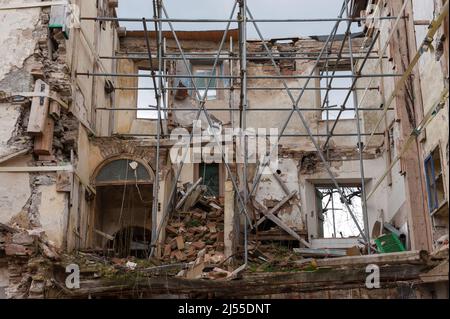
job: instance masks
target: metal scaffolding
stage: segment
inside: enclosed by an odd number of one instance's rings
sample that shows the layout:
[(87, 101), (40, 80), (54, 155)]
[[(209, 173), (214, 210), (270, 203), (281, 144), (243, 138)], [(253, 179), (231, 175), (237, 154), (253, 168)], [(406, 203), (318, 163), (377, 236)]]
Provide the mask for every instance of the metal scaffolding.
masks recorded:
[[(153, 88), (127, 87), (117, 87), (116, 90), (132, 91), (143, 90), (154, 90), (157, 104), (151, 107), (158, 112), (157, 134), (125, 134), (130, 137), (151, 137), (156, 139), (156, 176), (153, 191), (151, 256), (153, 255), (165, 221), (173, 210), (177, 186), (188, 152), (184, 152), (183, 158), (175, 174), (175, 181), (170, 190), (169, 201), (158, 224), (159, 173), (160, 145), (162, 140), (168, 136), (164, 123), (167, 119), (168, 112), (196, 111), (196, 121), (203, 113), (209, 125), (213, 126), (212, 113), (218, 111), (230, 111), (233, 129), (235, 115), (239, 115), (239, 124), (244, 132), (247, 127), (248, 119), (255, 112), (279, 112), (287, 117), (280, 124), (278, 144), (283, 137), (307, 138), (311, 141), (333, 185), (353, 220), (370, 253), (370, 236), (367, 207), (364, 161), (364, 151), (367, 146), (362, 143), (362, 136), (384, 136), (386, 133), (377, 133), (378, 124), (374, 131), (368, 134), (362, 132), (361, 112), (382, 112), (382, 116), (392, 109), (389, 102), (382, 108), (368, 108), (361, 105), (369, 90), (378, 91), (379, 87), (373, 85), (374, 80), (384, 78), (403, 79), (406, 75), (393, 73), (368, 74), (363, 72), (368, 61), (377, 60), (380, 65), (385, 58), (390, 36), (380, 52), (375, 49), (380, 34), (377, 30), (366, 46), (356, 53), (352, 43), (352, 25), (366, 19), (351, 17), (351, 0), (344, 0), (337, 18), (317, 19), (256, 19), (245, 0), (231, 0), (234, 4), (228, 19), (175, 19), (170, 17), (163, 0), (153, 0), (154, 18), (141, 18), (81, 17), (85, 21), (142, 22), (147, 52), (119, 52), (112, 56), (100, 56), (101, 59), (117, 60), (124, 59), (149, 61)], [(261, 32), (259, 23), (288, 23), (335, 22), (320, 52), (296, 53), (292, 56), (285, 56), (272, 52), (269, 48), (268, 41)], [(353, 210), (333, 172), (327, 155), (329, 142), (334, 137), (357, 137), (358, 158), (360, 169), (361, 197), (364, 225), (360, 225)], [(244, 155), (245, 163), (239, 167), (241, 174), (237, 174), (224, 159), (226, 155), (217, 133), (213, 130), (212, 136), (219, 150), (235, 192), (240, 214), (245, 215), (244, 238), (244, 268), (247, 264), (248, 256), (248, 230), (255, 226), (247, 210), (248, 205), (260, 182), (264, 168), (268, 167), (270, 156), (279, 148), (277, 143), (266, 157), (258, 162), (256, 173), (249, 188), (247, 163), (248, 155), (248, 138), (244, 133)], [(185, 52), (172, 23), (176, 22), (209, 23), (224, 22), (226, 26), (217, 51), (206, 53)], [(198, 108), (170, 108), (165, 92), (180, 89), (173, 86), (165, 86), (165, 79), (189, 79), (193, 85), (185, 88), (194, 91)], [(275, 90), (284, 91), (290, 99), (291, 107), (249, 108), (248, 99), (248, 91)], [(207, 109), (207, 96), (210, 89), (230, 91), (230, 100), (234, 98), (233, 91), (239, 91), (239, 108), (235, 107), (232, 100), (229, 108)], [(280, 59), (298, 61), (302, 60), (315, 62), (312, 69), (308, 75), (284, 75), (277, 63)], [(316, 112), (322, 110), (326, 111), (326, 134), (313, 134), (304, 112)], [(247, 66), (250, 60), (269, 60), (275, 71), (275, 75), (248, 75)], [(348, 133), (334, 133), (344, 111), (353, 110), (356, 115), (356, 132)], [(320, 108), (299, 106), (305, 93), (312, 90), (325, 91), (325, 97)], [(193, 75), (188, 62), (198, 59), (211, 61), (212, 69), (211, 75), (201, 76)], [(263, 48), (262, 52), (248, 52), (247, 37), (249, 24), (255, 29)], [(238, 23), (239, 41), (238, 52), (233, 51), (233, 40), (230, 41), (230, 51), (224, 49), (232, 23)], [(76, 76), (121, 77), (150, 77), (147, 74), (78, 72)], [(337, 90), (347, 92), (344, 102), (338, 109), (328, 104), (328, 96), (332, 90)], [(295, 134), (287, 132), (287, 127), (296, 112), (307, 134)], [(186, 68), (188, 74), (169, 74), (165, 72), (166, 64), (172, 61), (181, 61)], [(177, 47), (178, 52), (167, 52), (163, 32), (165, 26), (169, 28)], [(283, 86), (248, 86), (248, 80), (272, 79), (280, 81)], [(403, 17), (407, 1), (405, 0), (401, 11), (395, 16), (380, 16), (378, 21), (392, 20), (394, 29)], [(231, 61), (230, 75), (218, 75), (213, 72), (222, 60)], [(351, 75), (336, 75), (340, 62), (345, 59), (350, 61)], [(341, 78), (352, 79), (351, 87), (332, 87), (333, 80)], [(114, 112), (141, 109), (115, 106), (113, 108), (97, 107), (97, 110)], [(307, 87), (311, 80), (326, 80), (327, 88)], [(156, 36), (156, 42), (152, 48), (148, 27), (148, 23), (153, 23)], [(229, 87), (216, 87), (212, 85), (214, 79), (231, 80)], [(286, 82), (293, 79), (306, 80), (302, 87), (294, 87)], [(199, 89), (193, 80), (199, 78), (207, 79), (206, 88)], [(353, 93), (353, 107), (347, 107), (353, 92), (363, 91), (362, 101)], [(340, 24), (345, 24), (346, 30), (343, 38), (337, 37)], [(362, 78), (370, 78), (370, 83), (363, 87), (356, 86)], [(337, 119), (329, 119), (329, 112), (333, 110), (338, 110)], [(191, 146), (194, 136), (194, 130), (191, 131), (187, 147)], [(338, 51), (332, 50), (334, 42), (340, 42)], [(318, 141), (321, 137), (326, 139), (325, 144)], [(303, 245), (309, 247), (309, 243), (301, 239)], [(152, 65), (155, 58), (158, 62), (157, 66)], [(298, 92), (298, 98), (294, 97), (293, 92)], [(239, 70), (234, 70), (235, 65), (239, 65)]]

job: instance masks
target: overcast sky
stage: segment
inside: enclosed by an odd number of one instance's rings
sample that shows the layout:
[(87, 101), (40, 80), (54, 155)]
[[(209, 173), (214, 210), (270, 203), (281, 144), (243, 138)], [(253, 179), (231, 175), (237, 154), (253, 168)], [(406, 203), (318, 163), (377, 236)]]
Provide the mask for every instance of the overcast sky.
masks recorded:
[[(248, 0), (248, 6), (255, 19), (274, 19), (303, 18), (337, 18), (342, 4), (342, 0)], [(232, 0), (164, 0), (165, 7), (170, 18), (176, 18), (193, 19), (197, 18), (228, 19), (230, 16), (234, 1)], [(322, 22), (320, 23), (258, 23), (265, 39), (266, 38), (316, 35), (326, 35), (330, 33), (334, 24), (333, 22)], [(126, 18), (141, 18), (145, 16), (149, 18), (153, 16), (152, 0), (119, 0), (119, 16)], [(174, 28), (178, 30), (207, 30), (225, 29), (226, 23), (174, 23)], [(130, 30), (142, 29), (142, 24), (138, 23), (121, 23)], [(253, 27), (249, 25), (249, 37), (254, 39), (258, 37)], [(343, 33), (345, 30), (343, 25), (339, 33)], [(166, 23), (165, 29), (169, 29)], [(231, 27), (237, 27), (235, 24)]]

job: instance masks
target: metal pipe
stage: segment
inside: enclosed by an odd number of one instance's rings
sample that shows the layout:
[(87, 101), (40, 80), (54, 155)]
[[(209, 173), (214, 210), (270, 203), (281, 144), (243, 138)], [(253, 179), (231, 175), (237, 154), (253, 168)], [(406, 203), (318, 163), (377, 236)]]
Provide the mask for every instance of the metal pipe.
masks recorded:
[[(346, 105), (352, 93), (352, 89), (356, 84), (358, 79), (363, 77), (365, 76), (361, 74), (368, 59), (364, 59), (366, 60), (363, 60), (358, 70), (354, 76), (354, 81), (353, 79), (352, 85), (340, 109), (336, 119), (331, 129), (331, 133), (332, 135), (337, 126), (337, 124), (341, 116), (343, 111), (346, 109)], [(370, 46), (369, 52), (375, 45), (378, 38), (380, 34), (380, 31), (378, 30)], [(327, 147), (330, 140), (330, 138), (327, 138), (327, 139), (323, 146), (324, 150)]]
[[(273, 76), (248, 76), (247, 79), (314, 79), (337, 78), (361, 78), (384, 77), (401, 77), (403, 74), (397, 74), (365, 74), (356, 76), (350, 75), (339, 75), (331, 76), (315, 75), (307, 76), (309, 75)], [(195, 79), (199, 78), (210, 79), (239, 79), (239, 76), (222, 76), (218, 75), (214, 76), (202, 75), (192, 75), (192, 77), (188, 75), (171, 75), (165, 74), (163, 75), (155, 75), (156, 78), (173, 78), (178, 79), (191, 78)], [(80, 72), (76, 72), (76, 76), (95, 76), (118, 77), (145, 77), (148, 75), (142, 74), (112, 73)]]
[[(363, 215), (363, 219), (365, 231), (366, 236), (369, 241), (367, 247), (369, 256), (371, 253), (370, 234), (368, 214), (367, 205), (365, 173), (364, 165), (363, 150), (363, 146), (361, 136), (362, 136), (361, 131), (360, 114), (359, 112), (357, 95), (353, 93), (353, 102), (355, 106), (356, 119), (357, 137), (358, 141), (359, 161), (360, 166), (361, 188), (362, 211)], [(352, 74), (356, 74), (355, 69), (354, 61), (352, 55), (350, 55), (351, 64), (351, 68)], [(348, 22), (348, 28), (349, 36), (351, 39), (351, 22)], [(349, 41), (349, 51), (353, 53), (352, 41)], [(347, 16), (350, 16), (350, 10), (347, 5)]]
[[(343, 41), (341, 43), (339, 51), (337, 60), (335, 62), (334, 67), (332, 72), (332, 76), (335, 76), (339, 63), (342, 57), (342, 52), (345, 46), (345, 41), (349, 38), (350, 38), (349, 44), (350, 42), (351, 44), (351, 37), (349, 37), (350, 34), (351, 23), (347, 23), (347, 28), (344, 37)], [(324, 108), (326, 100), (328, 102), (328, 98), (332, 83), (333, 83), (334, 77), (327, 81), (327, 89), (325, 95), (324, 100), (322, 103), (321, 108)], [(327, 62), (327, 76), (328, 74), (328, 60)], [(350, 56), (352, 56), (352, 51), (348, 51), (350, 52)], [(327, 125), (328, 127), (328, 123), (327, 121)], [(327, 116), (328, 118), (328, 113)]]
[[(279, 87), (247, 87), (247, 91), (255, 91), (264, 90), (262, 91), (271, 90), (285, 90), (285, 88)], [(134, 91), (147, 90), (154, 90), (150, 87), (116, 87), (115, 90), (130, 90)], [(231, 85), (230, 87), (215, 87), (209, 88), (215, 90), (223, 90), (221, 91), (227, 90), (231, 91), (236, 90), (241, 90), (241, 87), (235, 87)], [(305, 89), (305, 91), (323, 91), (327, 88), (314, 87), (310, 87)], [(330, 89), (333, 91), (347, 91), (351, 88), (345, 87), (335, 87)], [(166, 90), (179, 90), (181, 87), (166, 87)], [(302, 90), (302, 88), (296, 87), (290, 87), (290, 91), (295, 91)], [(194, 87), (184, 87), (181, 89), (188, 90), (194, 90)], [(366, 88), (355, 88), (352, 90), (362, 91), (366, 90)], [(370, 90), (379, 90), (379, 87), (371, 87)]]
[[(246, 134), (247, 124), (247, 110), (248, 106), (247, 95), (247, 79), (248, 77), (247, 70), (247, 13), (246, 8), (247, 4), (247, 0), (241, 0), (239, 3), (239, 30), (240, 34), (239, 38), (240, 48), (240, 65), (241, 87), (242, 87), (240, 99), (241, 119), (241, 139), (244, 138), (244, 157), (243, 174), (241, 182), (244, 200), (244, 205), (246, 205), (249, 199), (248, 192), (247, 177), (248, 155), (248, 138)], [(244, 268), (248, 263), (248, 229), (247, 220), (245, 217), (244, 226)]]
[[(153, 190), (152, 213), (152, 222), (151, 243), (155, 243), (157, 240), (157, 234), (156, 230), (159, 199), (159, 166), (160, 148), (161, 128), (160, 124), (161, 118), (161, 97), (158, 91), (158, 87), (156, 81), (153, 65), (152, 59), (150, 58), (151, 73), (154, 87), (155, 91), (155, 95), (157, 103), (158, 116), (157, 133), (157, 138), (155, 172), (155, 176)], [(148, 53), (149, 57), (151, 57), (151, 50), (150, 43), (147, 30), (147, 26), (145, 18), (143, 18), (142, 22), (146, 34), (145, 39), (146, 46)], [(160, 45), (159, 40), (156, 46)], [(150, 247), (150, 251), (152, 252), (152, 247)]]
[[(365, 21), (367, 18), (340, 18), (310, 18), (308, 19), (248, 19), (247, 22), (264, 23), (299, 23), (322, 22), (335, 22), (354, 21), (352, 22)], [(146, 21), (151, 22), (157, 21), (169, 23), (177, 22), (178, 23), (238, 23), (241, 21), (238, 19), (178, 19), (180, 18), (173, 19), (169, 19), (165, 18), (163, 19), (146, 19)], [(131, 18), (100, 17), (80, 17), (80, 21), (97, 21), (130, 22), (141, 22), (141, 19)], [(392, 17), (380, 17), (379, 20), (393, 20), (398, 18), (396, 17)]]
[[(139, 136), (151, 137), (155, 137), (158, 135), (156, 134), (147, 134), (144, 133), (140, 134), (117, 134), (115, 135), (122, 136), (134, 136), (141, 137)], [(336, 133), (332, 136), (339, 137), (356, 137), (359, 135), (356, 133)], [(280, 139), (284, 137), (308, 137), (311, 135), (305, 134), (296, 134), (294, 133), (292, 134), (287, 133), (280, 136)], [(328, 134), (323, 133), (325, 134), (312, 134), (313, 137), (324, 137), (331, 136)], [(191, 135), (187, 134), (176, 134), (177, 137), (188, 137)], [(362, 133), (361, 136), (368, 136), (371, 134), (368, 134)], [(382, 136), (385, 134), (383, 133), (377, 133), (377, 135)], [(202, 137), (202, 135), (192, 135), (195, 137)]]
[[(100, 59), (117, 60), (143, 60), (145, 61), (150, 59), (138, 56), (101, 56)], [(279, 56), (275, 56), (274, 59), (277, 60), (309, 60), (314, 61), (317, 59), (314, 57), (297, 57), (291, 56), (287, 57)], [(197, 61), (207, 61), (215, 59), (211, 56), (206, 56), (204, 57), (188, 57), (189, 60)], [(167, 61), (182, 60), (182, 58), (177, 56), (178, 57), (171, 57), (170, 55), (163, 58), (163, 60)], [(221, 61), (224, 60), (240, 61), (240, 57), (224, 57), (226, 56), (220, 58)], [(267, 60), (267, 57), (261, 56), (257, 56), (253, 57), (248, 57), (248, 60)], [(337, 59), (337, 57), (328, 57), (322, 58), (323, 62), (328, 60), (333, 61)], [(381, 58), (378, 56), (370, 56), (369, 59), (377, 60)], [(364, 57), (355, 57), (354, 60), (364, 59)], [(387, 58), (386, 56), (382, 58)]]
[[(117, 108), (97, 107), (96, 110), (113, 111), (111, 112), (120, 111), (151, 111), (155, 109), (151, 108), (143, 108), (129, 107)], [(264, 112), (268, 111), (271, 112), (292, 111), (292, 108), (248, 108), (246, 112)], [(181, 111), (179, 112), (188, 111), (198, 111), (198, 108), (162, 108), (163, 111), (176, 111), (174, 112)], [(322, 109), (314, 108), (302, 108), (301, 111), (314, 112), (319, 112), (323, 110), (335, 110), (335, 108), (329, 108)], [(209, 111), (240, 111), (240, 108), (210, 108)], [(384, 109), (364, 108), (359, 108), (360, 111), (369, 111), (382, 112)], [(348, 108), (345, 110), (356, 110), (356, 108)], [(394, 110), (392, 107), (390, 110)], [(353, 120), (352, 118), (348, 120)]]
[[(381, 51), (381, 55), (384, 56), (389, 46), (389, 43), (391, 39), (397, 30), (398, 23), (402, 20), (399, 18), (397, 18), (393, 25), (392, 24), (391, 30)], [(402, 15), (405, 10), (409, 1), (410, 0), (405, 0), (399, 14)], [(363, 95), (359, 102), (359, 106), (361, 106), (365, 99), (367, 95), (367, 90)], [(383, 67), (382, 66), (383, 59), (382, 61), (381, 57), (378, 61), (378, 64), (375, 68), (375, 69)], [(373, 79), (371, 79), (368, 85), (369, 88), (372, 85)]]
[[(228, 57), (229, 53), (228, 51), (218, 51), (202, 52), (192, 51), (194, 52), (185, 53), (185, 58), (193, 57), (197, 57), (210, 56), (214, 57), (218, 54), (220, 55), (219, 58)], [(126, 51), (128, 52), (116, 51), (116, 55), (131, 56), (135, 56), (142, 55), (143, 58), (147, 58), (147, 55), (143, 52), (138, 51), (134, 52)], [(297, 51), (293, 52), (288, 52), (289, 54), (304, 55), (311, 55), (316, 56), (320, 55), (320, 51)], [(252, 51), (248, 53), (248, 57), (259, 57), (262, 55), (267, 55), (267, 52), (257, 51)], [(181, 54), (172, 51), (167, 57), (180, 57), (182, 58)], [(275, 58), (279, 56), (284, 52), (271, 52)], [(357, 53), (361, 54), (365, 54), (369, 51), (362, 49)], [(329, 51), (327, 56), (336, 55), (338, 54), (330, 51)], [(376, 54), (379, 52), (376, 50), (372, 50), (371, 54)], [(344, 50), (341, 54), (347, 55), (350, 53)], [(264, 40), (264, 42), (272, 42), (269, 40)], [(263, 42), (263, 40), (259, 40), (258, 42)], [(382, 58), (388, 58), (386, 55)]]

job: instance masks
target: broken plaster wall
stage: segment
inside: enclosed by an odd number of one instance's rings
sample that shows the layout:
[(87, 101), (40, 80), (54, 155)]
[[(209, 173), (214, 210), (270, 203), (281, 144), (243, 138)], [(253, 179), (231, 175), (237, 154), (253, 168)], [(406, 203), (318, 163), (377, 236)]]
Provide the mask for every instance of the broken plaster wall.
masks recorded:
[[(405, 186), (405, 179), (402, 164), (399, 160), (393, 167), (370, 198), (367, 203), (371, 232), (375, 221), (392, 223), (396, 227), (400, 229), (408, 235)], [(394, 158), (399, 154), (402, 144), (400, 138), (400, 125), (394, 111), (388, 111), (375, 133), (386, 133), (385, 136), (373, 136), (369, 142), (369, 136), (363, 136), (362, 140), (368, 152), (380, 155), (378, 163), (380, 169), (376, 170), (378, 175), (372, 175), (371, 163), (365, 162), (365, 174), (374, 177), (366, 183), (366, 193), (370, 194), (378, 181)], [(370, 90), (357, 92), (358, 107), (365, 108), (381, 109), (395, 88), (397, 77), (385, 77), (381, 78), (359, 78), (356, 87), (371, 88)], [(392, 28), (392, 21), (382, 21), (376, 24), (376, 30), (380, 30), (379, 37), (373, 48), (381, 55), (381, 49), (385, 49), (384, 56), (388, 58), (380, 59), (368, 59), (361, 74), (370, 74), (397, 73), (389, 46), (386, 47)], [(368, 111), (360, 111), (362, 131), (368, 134), (373, 132), (382, 115), (382, 112)], [(391, 15), (389, 6), (383, 6), (380, 1), (378, 16), (387, 16)], [(364, 38), (365, 48), (373, 41), (373, 35), (376, 31), (369, 31), (372, 35)], [(395, 98), (389, 107), (396, 108)], [(359, 68), (361, 63), (357, 63), (355, 68)], [(391, 135), (391, 139), (387, 137), (389, 130)]]
[[(444, 195), (437, 211), (433, 216), (433, 236), (434, 244), (441, 237), (449, 234), (448, 214), (449, 208), (449, 134), (448, 121), (449, 107), (448, 97), (443, 107), (427, 126), (421, 146), (422, 146), (421, 162), (424, 163), (426, 159), (436, 149), (440, 157), (441, 167), (434, 169), (436, 170), (441, 169)], [(446, 26), (446, 32), (442, 26), (438, 31), (432, 44), (432, 49), (425, 52), (419, 61), (418, 66), (418, 72), (420, 76), (420, 84), (422, 93), (424, 113), (426, 114), (435, 104), (440, 98), (444, 89), (449, 87), (448, 68), (448, 56), (449, 38), (448, 29), (448, 18), (442, 23)], [(435, 0), (418, 1), (413, 0), (413, 10), (414, 20), (421, 20), (430, 21), (436, 18), (441, 11), (443, 1)], [(428, 25), (414, 25), (417, 46), (419, 46), (425, 37), (428, 31)], [(427, 211), (431, 212), (427, 206)]]
[[(41, 227), (49, 233), (49, 240), (61, 245), (62, 229), (60, 219), (64, 215), (67, 205), (65, 195), (56, 193), (55, 188), (56, 174), (50, 174), (46, 175), (22, 173), (0, 173), (0, 223), (14, 223), (24, 227)], [(46, 51), (48, 13), (38, 8), (7, 11), (1, 11), (0, 16), (2, 23), (2, 31), (0, 35), (2, 63), (0, 65), (0, 90), (7, 93), (16, 92), (33, 92), (33, 77), (31, 72), (36, 66), (46, 62), (42, 54)], [(22, 150), (30, 149), (32, 145), (32, 138), (26, 135), (25, 130), (28, 121), (29, 109), (30, 105), (26, 100), (19, 103), (0, 103), (0, 158)], [(20, 167), (25, 167), (35, 164), (31, 155), (24, 155), (5, 162), (1, 166)], [(10, 1), (1, 1), (0, 5), (12, 5), (18, 2)]]
[[(448, 82), (448, 26), (446, 36), (443, 26), (437, 33), (430, 49), (422, 54), (414, 71), (414, 79), (419, 82), (418, 91), (409, 89), (407, 96), (411, 101), (414, 114), (409, 115), (416, 127), (424, 115), (435, 105)], [(404, 163), (401, 159), (394, 166), (370, 200), (369, 204), (383, 201), (387, 203), (387, 208), (379, 217), (379, 221), (389, 222), (400, 229), (408, 231), (408, 214), (407, 209)], [(443, 176), (445, 196), (447, 204), (449, 199), (448, 180), (448, 99), (443, 108), (431, 121), (424, 132), (418, 138), (422, 152), (419, 156), (419, 169), (424, 171), (424, 161), (430, 155), (432, 151), (439, 147)], [(400, 35), (408, 37), (410, 56), (415, 54), (414, 43), (417, 48), (422, 44), (429, 29), (429, 23), (439, 15), (442, 5), (442, 1), (429, 0), (425, 1), (418, 1), (412, 0), (406, 9), (408, 13), (412, 10), (412, 18), (415, 22), (413, 35)], [(398, 118), (395, 111), (390, 111), (382, 122), (377, 132), (389, 131), (393, 132), (393, 141), (379, 137), (372, 139), (371, 145), (380, 151), (388, 166), (390, 162), (389, 158), (394, 158), (401, 150), (405, 141), (401, 139), (401, 122), (411, 120), (407, 118)], [(361, 106), (377, 108), (381, 107), (394, 90), (398, 78), (387, 77), (371, 81), (373, 86), (379, 86), (379, 92), (370, 90)], [(396, 73), (392, 49), (388, 46), (380, 68), (377, 60), (369, 60), (365, 69), (367, 73)], [(382, 21), (377, 26), (380, 30), (380, 38), (376, 46), (379, 50), (385, 46), (392, 29), (392, 22)], [(367, 132), (372, 132), (381, 114), (374, 112), (365, 112), (369, 114), (363, 117), (364, 127)], [(448, 234), (448, 215), (444, 216), (443, 226), (439, 220), (433, 229), (435, 239), (444, 234)], [(385, 16), (390, 14), (390, 6), (383, 6), (379, 14)], [(360, 86), (368, 86), (371, 80), (359, 79)], [(429, 198), (425, 189), (423, 193), (416, 196), (424, 197), (425, 201)], [(390, 108), (396, 108), (396, 98), (394, 100)], [(424, 206), (426, 216), (429, 209)], [(369, 184), (368, 192), (372, 191)], [(448, 205), (443, 211), (448, 211)]]
[[(95, 106), (109, 107), (113, 98), (104, 89), (105, 81), (75, 77), (75, 71), (97, 71), (92, 68), (98, 55), (112, 55), (116, 43), (115, 24), (111, 22), (105, 23), (100, 27), (92, 22), (82, 22), (80, 28), (75, 27), (69, 30), (69, 39), (65, 39), (59, 29), (49, 29), (50, 6), (39, 8), (1, 11), (0, 18), (2, 29), (0, 36), (2, 47), (0, 52), (4, 58), (0, 66), (0, 90), (7, 93), (16, 92), (33, 92), (35, 79), (41, 78), (49, 85), (52, 92), (69, 105), (69, 110), (62, 107), (59, 119), (55, 119), (52, 156), (41, 158), (34, 154), (23, 156), (4, 162), (1, 166), (14, 167), (67, 165), (72, 161), (77, 170), (77, 177), (71, 176), (69, 181), (74, 180), (73, 189), (57, 190), (57, 173), (0, 173), (0, 187), (1, 191), (0, 206), (0, 223), (17, 223), (24, 227), (42, 227), (48, 234), (49, 239), (59, 247), (70, 246), (76, 241), (73, 230), (68, 227), (73, 216), (68, 213), (75, 207), (80, 208), (84, 223), (88, 215), (89, 184), (90, 171), (86, 164), (88, 143), (82, 149), (77, 146), (83, 138), (96, 133), (100, 135), (109, 133), (109, 117), (102, 114), (95, 116)], [(3, 99), (0, 104), (0, 158), (24, 149), (32, 150), (34, 138), (28, 135), (26, 131), (31, 103), (26, 99), (18, 103), (4, 103)], [(89, 16), (102, 15), (97, 12), (106, 8), (106, 1), (96, 4), (96, 1), (71, 1), (78, 6), (82, 15)], [(108, 72), (113, 72), (113, 62), (103, 62), (103, 68)], [(1, 4), (11, 5), (18, 2), (2, 0)], [(84, 194), (74, 201), (75, 192)], [(112, 14), (113, 8), (108, 7), (107, 14)]]
[[(36, 30), (39, 26), (40, 22), (40, 8), (33, 9), (6, 11), (0, 11), (0, 19), (2, 26), (2, 31), (0, 34), (0, 54), (2, 57), (2, 63), (0, 63), (0, 91), (8, 92), (29, 92), (32, 88), (32, 78), (29, 72), (34, 59), (33, 54), (36, 48), (38, 40)], [(11, 145), (10, 141), (13, 137), (22, 114), (26, 109), (27, 105), (0, 102), (0, 158), (23, 148), (21, 145)], [(1, 0), (0, 5), (12, 5), (18, 1)], [(26, 141), (23, 141), (26, 147)]]

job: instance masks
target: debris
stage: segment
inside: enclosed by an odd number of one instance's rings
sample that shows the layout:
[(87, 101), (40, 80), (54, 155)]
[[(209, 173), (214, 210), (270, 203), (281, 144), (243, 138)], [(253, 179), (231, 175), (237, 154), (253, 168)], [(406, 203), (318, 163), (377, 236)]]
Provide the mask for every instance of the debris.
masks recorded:
[(181, 251), (177, 251), (172, 254), (176, 257), (176, 259), (179, 261), (183, 261), (187, 260), (187, 258), (185, 254)]
[(33, 237), (28, 234), (28, 232), (21, 232), (13, 234), (12, 241), (14, 244), (28, 246), (33, 244), (35, 240)]
[(58, 260), (60, 259), (58, 254), (54, 248), (46, 244), (46, 243), (41, 242), (40, 241), (39, 246), (44, 256), (52, 260)]
[(184, 240), (182, 236), (178, 236), (177, 238), (176, 236), (176, 241), (178, 250), (182, 251), (185, 247), (185, 245)]
[(199, 199), (203, 192), (203, 188), (199, 187), (200, 184), (203, 178), (199, 178), (196, 183), (194, 183), (184, 195), (181, 199), (176, 206), (175, 210), (180, 210), (183, 206), (185, 210), (190, 209)]
[(425, 264), (429, 262), (430, 257), (427, 251), (407, 251), (403, 252), (399, 252), (372, 255), (358, 256), (351, 256), (336, 258), (325, 259), (317, 260), (318, 267), (338, 267), (343, 266), (347, 267), (351, 266), (355, 267), (360, 265), (375, 264), (379, 265), (382, 264), (400, 264), (404, 263), (417, 264)]
[(8, 256), (30, 256), (34, 253), (34, 249), (22, 245), (14, 244), (6, 244), (5, 247), (5, 254)]
[(333, 249), (320, 249), (300, 248), (293, 248), (294, 252), (298, 253), (304, 256), (321, 257), (333, 257), (346, 256), (347, 254), (345, 250)]
[(202, 276), (205, 265), (203, 262), (197, 264), (192, 266), (192, 268), (188, 269), (183, 275), (188, 279), (200, 279)]
[(191, 245), (197, 249), (199, 250), (203, 249), (206, 245), (203, 241), (199, 241), (197, 242), (193, 242)]
[(347, 256), (360, 256), (361, 254), (361, 252), (358, 246), (353, 246), (355, 247), (348, 248), (346, 251)]
[(232, 275), (232, 273), (231, 272), (215, 267), (212, 271), (207, 273), (207, 278), (215, 280), (218, 279), (230, 278)]
[(115, 237), (105, 233), (99, 230), (95, 229), (94, 231), (96, 231), (94, 232), (108, 240), (112, 241), (116, 238)]
[(131, 262), (132, 261), (127, 261), (127, 263), (125, 265), (128, 269), (133, 270), (135, 270), (137, 266), (137, 263)]

